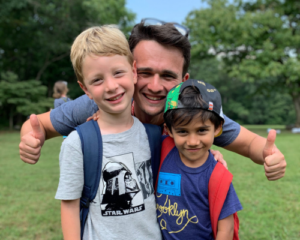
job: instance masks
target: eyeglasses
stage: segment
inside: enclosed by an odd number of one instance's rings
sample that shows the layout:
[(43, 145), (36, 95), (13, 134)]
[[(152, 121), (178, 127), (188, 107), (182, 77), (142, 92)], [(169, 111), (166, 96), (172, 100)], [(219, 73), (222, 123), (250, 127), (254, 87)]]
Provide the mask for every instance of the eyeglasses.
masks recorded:
[[(152, 26), (152, 25), (156, 26), (160, 26), (168, 23), (154, 18), (145, 18), (144, 20), (143, 18), (141, 22), (144, 23), (144, 26)], [(175, 23), (171, 22), (178, 31), (184, 36), (188, 37), (189, 32), (190, 30), (186, 27), (177, 23)]]

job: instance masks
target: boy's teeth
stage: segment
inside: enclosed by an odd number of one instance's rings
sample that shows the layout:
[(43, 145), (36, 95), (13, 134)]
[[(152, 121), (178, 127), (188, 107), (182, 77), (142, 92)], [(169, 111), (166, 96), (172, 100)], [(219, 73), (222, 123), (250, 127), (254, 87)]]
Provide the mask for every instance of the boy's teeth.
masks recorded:
[(121, 93), (120, 95), (114, 98), (110, 98), (111, 102), (112, 101), (119, 99), (122, 95)]

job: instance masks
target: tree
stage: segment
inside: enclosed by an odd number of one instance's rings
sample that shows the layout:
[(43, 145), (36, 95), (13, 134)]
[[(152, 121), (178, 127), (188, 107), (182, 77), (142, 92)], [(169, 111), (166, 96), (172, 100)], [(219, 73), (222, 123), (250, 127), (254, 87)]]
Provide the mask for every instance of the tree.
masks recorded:
[(236, 78), (229, 77), (224, 71), (223, 62), (215, 58), (199, 60), (195, 59), (191, 62), (189, 72), (192, 78), (201, 79), (206, 81), (217, 87), (222, 97), (223, 109), (225, 114), (232, 119), (242, 124), (292, 124), (295, 120), (295, 112), (290, 110), (292, 103), (291, 97), (287, 94), (277, 93), (273, 93), (272, 96), (266, 96), (266, 94), (259, 92), (258, 84), (254, 82), (252, 83), (240, 81)]
[[(77, 85), (75, 75), (73, 71), (69, 56), (70, 52), (70, 48), (76, 36), (85, 29), (92, 26), (107, 24), (117, 24), (123, 32), (128, 33), (132, 26), (135, 15), (125, 8), (125, 0), (42, 0), (38, 1), (34, 0), (11, 0), (9, 1), (1, 1), (0, 6), (0, 73), (13, 72), (18, 76), (17, 80), (17, 84), (21, 84), (29, 79), (39, 81), (48, 88), (44, 96), (51, 96), (52, 88), (55, 82), (62, 79), (72, 83), (68, 86), (76, 88), (74, 90), (70, 88), (71, 97), (77, 97), (79, 93), (82, 94)], [(0, 115), (6, 115), (9, 110), (6, 105), (1, 108)]]
[(28, 116), (33, 112), (37, 113), (41, 113), (49, 110), (53, 105), (53, 100), (45, 97), (47, 90), (47, 86), (42, 86), (40, 81), (32, 80), (18, 82), (18, 76), (11, 72), (6, 72), (1, 74), (0, 85), (0, 104), (1, 108), (5, 108), (9, 109), (8, 115), (9, 121), (9, 126), (11, 130), (14, 124), (13, 120), (14, 116), (18, 113)]
[(230, 5), (226, 0), (209, 0), (209, 8), (200, 10), (194, 10), (187, 16), (185, 24), (191, 29), (192, 59), (208, 59), (217, 56), (224, 64), (224, 70), (230, 77), (245, 82), (256, 83), (257, 89), (260, 93), (269, 94), (271, 97), (275, 92), (286, 93), (292, 97), (296, 113), (296, 126), (300, 127), (300, 19), (299, 15), (300, 5), (298, 1), (287, 0), (283, 1), (279, 0), (258, 0), (244, 3), (240, 1)]

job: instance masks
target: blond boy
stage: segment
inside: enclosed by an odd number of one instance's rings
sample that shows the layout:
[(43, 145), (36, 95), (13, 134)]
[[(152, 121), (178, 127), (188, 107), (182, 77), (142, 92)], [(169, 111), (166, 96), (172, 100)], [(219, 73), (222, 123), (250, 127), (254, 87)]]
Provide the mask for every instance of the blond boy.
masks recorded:
[[(90, 208), (87, 220), (85, 224), (83, 239), (162, 239), (156, 219), (155, 198), (152, 188), (150, 193), (141, 188), (139, 181), (140, 176), (137, 170), (141, 165), (150, 163), (150, 151), (145, 128), (139, 120), (131, 115), (131, 101), (137, 79), (136, 67), (126, 39), (122, 32), (115, 27), (110, 25), (90, 28), (80, 34), (75, 40), (71, 49), (71, 61), (80, 86), (89, 98), (94, 100), (98, 106), (101, 117), (97, 122), (101, 129), (103, 145), (103, 155), (102, 170), (99, 187), (96, 197), (90, 204)], [(60, 154), (60, 177), (58, 189), (55, 198), (61, 200), (61, 217), (64, 240), (80, 240), (79, 204), (84, 182), (83, 177), (83, 157), (79, 135), (74, 130), (63, 143)], [(125, 187), (126, 201), (118, 195), (121, 186)]]

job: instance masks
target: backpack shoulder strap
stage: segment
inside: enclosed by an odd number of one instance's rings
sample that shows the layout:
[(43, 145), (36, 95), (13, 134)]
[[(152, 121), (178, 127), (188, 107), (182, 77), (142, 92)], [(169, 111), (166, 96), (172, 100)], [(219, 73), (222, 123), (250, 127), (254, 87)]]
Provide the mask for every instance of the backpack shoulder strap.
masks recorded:
[(157, 174), (157, 178), (155, 180), (155, 190), (156, 192), (158, 182), (159, 174), (161, 167), (165, 159), (169, 153), (175, 146), (174, 139), (169, 136), (168, 136), (162, 141), (161, 148), (161, 154), (160, 159), (159, 166)]
[[(218, 162), (215, 167), (211, 175), (209, 182), (208, 190), (209, 194), (209, 207), (211, 220), (211, 224), (213, 232), (214, 238), (216, 238), (218, 221), (219, 217), (231, 183), (233, 178), (233, 176), (222, 164)], [(234, 215), (234, 240), (238, 240), (238, 232), (239, 224), (237, 214), (236, 212)]]
[(148, 137), (151, 154), (151, 162), (153, 178), (153, 187), (154, 185), (157, 177), (159, 165), (159, 161), (161, 152), (161, 128), (158, 126), (150, 124), (143, 124), (144, 126)]
[(91, 201), (95, 198), (99, 185), (100, 178), (101, 174), (103, 149), (101, 133), (97, 122), (92, 120), (81, 125), (75, 128), (77, 131), (80, 137), (82, 148), (83, 157), (84, 179), (84, 185), (80, 202), (80, 210), (81, 232), (81, 240), (83, 236), (83, 232), (85, 224), (89, 210), (89, 205)]

